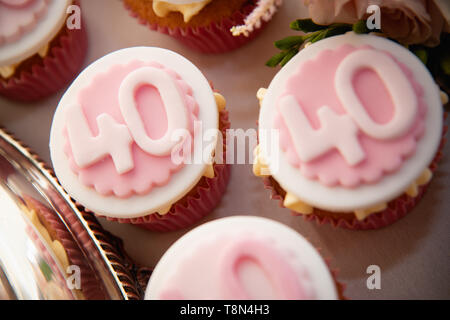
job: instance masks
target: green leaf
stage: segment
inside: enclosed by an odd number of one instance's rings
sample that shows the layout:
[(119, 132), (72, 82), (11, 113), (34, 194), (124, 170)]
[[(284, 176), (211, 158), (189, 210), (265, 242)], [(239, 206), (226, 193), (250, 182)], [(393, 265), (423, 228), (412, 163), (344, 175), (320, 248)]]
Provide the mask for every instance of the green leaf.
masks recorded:
[(39, 263), (39, 267), (42, 273), (48, 282), (49, 281), (51, 280), (53, 276), (53, 272), (48, 264), (43, 260), (42, 259)]
[(294, 21), (290, 24), (290, 28), (297, 31), (302, 31), (306, 33), (311, 32), (322, 30), (327, 28), (327, 26), (318, 25), (314, 23), (311, 19), (301, 19)]
[(412, 52), (426, 65), (427, 65), (428, 59), (428, 52), (424, 49), (417, 49)]
[(359, 34), (368, 33), (369, 31), (368, 27), (367, 29), (366, 21), (364, 20), (360, 20), (354, 24), (352, 28), (355, 33)]
[(329, 30), (327, 29), (328, 30), (324, 30), (318, 33), (309, 40), (311, 41), (309, 42), (314, 43), (323, 39), (329, 36), (328, 35)]
[(288, 53), (284, 51), (275, 55), (270, 59), (266, 62), (266, 66), (272, 67), (276, 67), (283, 59), (286, 55)]
[(352, 30), (352, 25), (347, 25), (341, 24), (343, 25), (338, 25), (334, 27), (329, 28), (326, 36), (329, 37), (337, 35), (340, 35)]
[(281, 60), (280, 65), (283, 66), (287, 64), (299, 51), (297, 48), (292, 48), (294, 49), (289, 50), (283, 59)]
[(290, 36), (283, 39), (279, 40), (275, 42), (275, 47), (282, 50), (287, 50), (291, 48), (296, 45), (300, 45), (303, 43), (304, 39), (302, 36)]
[(440, 64), (443, 71), (446, 75), (450, 75), (450, 54), (447, 54), (441, 58)]

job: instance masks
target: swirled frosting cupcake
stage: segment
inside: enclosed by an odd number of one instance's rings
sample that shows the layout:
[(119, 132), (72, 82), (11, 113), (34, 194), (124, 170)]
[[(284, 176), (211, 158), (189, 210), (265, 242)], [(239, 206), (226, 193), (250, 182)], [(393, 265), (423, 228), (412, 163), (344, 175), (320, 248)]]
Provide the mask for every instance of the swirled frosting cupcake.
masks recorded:
[(268, 89), (260, 91), (261, 109), (259, 119), (259, 134), (260, 144), (255, 151), (256, 159), (254, 170), (256, 175), (265, 177), (266, 186), (272, 189), (274, 197), (296, 214), (312, 219), (354, 229), (372, 229), (387, 225), (401, 218), (417, 203), (431, 179), (442, 144), (443, 124), (443, 110), (439, 90), (429, 72), (417, 57), (405, 48), (387, 39), (372, 35), (359, 35), (349, 33), (320, 41), (304, 49), (276, 75)]
[(59, 90), (77, 74), (83, 62), (87, 47), (86, 34), (81, 21), (81, 13), (78, 1), (66, 0), (0, 0), (0, 94), (12, 99), (26, 101), (34, 101), (45, 97)]
[(139, 19), (140, 23), (148, 25), (152, 29), (170, 35), (189, 47), (195, 50), (205, 53), (221, 53), (241, 47), (258, 35), (267, 22), (271, 20), (282, 0), (152, 0), (148, 1), (140, 0), (124, 0), (125, 5), (132, 15)]
[(152, 300), (251, 300), (255, 299), (268, 300), (288, 299), (292, 300), (337, 299), (342, 297), (342, 285), (336, 282), (326, 263), (312, 245), (296, 232), (280, 223), (265, 218), (237, 216), (209, 222), (191, 231), (176, 242), (163, 256), (152, 273), (146, 290), (145, 299)]
[(52, 125), (50, 147), (52, 161), (58, 179), (69, 194), (82, 205), (96, 213), (110, 219), (137, 224), (150, 230), (167, 231), (182, 228), (194, 223), (212, 210), (218, 203), (226, 187), (229, 176), (229, 166), (223, 164), (224, 132), (229, 126), (224, 98), (213, 90), (205, 77), (194, 65), (183, 57), (168, 50), (150, 47), (137, 47), (120, 50), (103, 57), (86, 68), (69, 88), (59, 103)]

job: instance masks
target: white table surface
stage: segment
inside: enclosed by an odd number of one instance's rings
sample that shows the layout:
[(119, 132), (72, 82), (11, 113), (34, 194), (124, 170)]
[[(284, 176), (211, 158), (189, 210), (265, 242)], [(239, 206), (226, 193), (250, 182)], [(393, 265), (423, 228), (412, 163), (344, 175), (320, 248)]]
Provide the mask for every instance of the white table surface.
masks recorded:
[[(317, 247), (321, 248), (323, 256), (331, 258), (331, 267), (340, 269), (338, 279), (347, 284), (346, 295), (353, 299), (450, 299), (450, 175), (450, 160), (447, 147), (444, 151), (445, 155), (424, 199), (407, 217), (384, 229), (373, 231), (352, 231), (334, 228), (328, 225), (320, 226), (305, 221), (300, 217), (292, 217), (287, 210), (278, 207), (278, 202), (269, 199), (269, 191), (264, 189), (261, 179), (254, 177), (250, 165), (234, 165), (228, 190), (219, 207), (204, 221), (232, 215), (258, 215), (277, 220), (294, 228), (306, 237)], [(233, 128), (255, 128), (258, 114), (258, 105), (255, 95), (259, 87), (267, 87), (277, 70), (263, 66), (265, 61), (277, 51), (271, 43), (293, 32), (288, 29), (289, 22), (306, 14), (299, 0), (285, 0), (285, 4), (260, 37), (242, 49), (222, 55), (208, 56), (191, 51), (169, 37), (149, 30), (130, 17), (119, 0), (82, 0), (84, 18), (88, 31), (90, 45), (86, 65), (108, 53), (126, 47), (146, 45), (164, 47), (183, 54), (201, 69), (227, 99)], [(31, 147), (45, 160), (49, 161), (48, 139), (53, 113), (63, 91), (46, 100), (32, 105), (15, 103), (0, 98), (0, 123)], [(127, 252), (139, 263), (153, 267), (167, 248), (187, 230), (162, 234), (145, 231), (133, 226), (101, 221), (105, 228), (124, 239)], [(381, 290), (369, 290), (366, 285), (367, 275), (366, 270), (369, 265), (378, 265), (381, 269)]]

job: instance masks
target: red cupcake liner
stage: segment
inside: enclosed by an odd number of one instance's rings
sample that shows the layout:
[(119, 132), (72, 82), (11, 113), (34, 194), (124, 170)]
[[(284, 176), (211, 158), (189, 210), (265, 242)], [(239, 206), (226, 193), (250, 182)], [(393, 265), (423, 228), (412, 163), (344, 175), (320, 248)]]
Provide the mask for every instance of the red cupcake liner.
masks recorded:
[[(345, 296), (344, 292), (345, 292), (347, 285), (344, 283), (338, 280), (339, 272), (339, 270), (331, 267), (331, 263), (332, 259), (330, 258), (326, 258), (322, 257), (324, 260), (333, 279), (336, 288), (338, 299), (339, 300), (349, 300), (349, 298)], [(320, 247), (315, 249), (322, 255), (322, 251)]]
[(256, 7), (255, 3), (247, 5), (240, 10), (234, 13), (231, 17), (223, 19), (219, 22), (214, 22), (209, 25), (204, 27), (172, 28), (160, 26), (155, 23), (151, 23), (144, 19), (139, 17), (137, 13), (133, 12), (129, 6), (124, 3), (126, 8), (132, 17), (137, 18), (140, 24), (148, 26), (152, 30), (169, 35), (178, 40), (191, 49), (207, 54), (216, 54), (223, 53), (234, 50), (246, 44), (258, 36), (269, 21), (262, 20), (260, 28), (256, 28), (247, 36), (242, 35), (238, 36), (233, 36), (230, 30), (233, 26), (243, 25), (246, 18)]
[[(320, 225), (323, 225), (328, 223), (335, 227), (339, 227), (352, 230), (369, 230), (378, 229), (390, 225), (407, 215), (417, 204), (423, 196), (429, 184), (429, 183), (418, 187), (418, 195), (415, 197), (410, 197), (406, 193), (389, 202), (387, 208), (384, 210), (370, 215), (365, 219), (360, 221), (353, 214), (353, 219), (347, 220), (342, 218), (338, 218), (321, 214), (319, 214), (315, 208), (313, 213), (308, 215), (303, 215), (293, 211), (290, 212), (296, 216), (302, 215), (306, 221), (314, 221)], [(272, 179), (267, 177), (263, 179), (265, 188), (271, 190), (271, 199), (277, 200), (279, 202), (279, 206), (285, 208), (283, 204), (284, 198), (279, 192), (275, 186)], [(449, 128), (445, 125), (443, 129), (443, 134), (438, 151), (429, 167), (429, 168), (433, 173), (437, 169), (438, 163), (443, 156), (442, 151), (446, 142), (445, 134)], [(447, 119), (447, 114), (445, 114), (443, 119)]]
[[(349, 298), (345, 296), (344, 292), (345, 292), (347, 286), (346, 284), (341, 282), (337, 279), (339, 272), (339, 270), (335, 269), (329, 269), (333, 278), (335, 284), (338, 297), (338, 300), (349, 300)], [(329, 262), (327, 259), (326, 261), (329, 267)]]
[[(96, 277), (95, 274), (86, 263), (86, 259), (71, 235), (68, 231), (62, 220), (49, 209), (38, 201), (30, 197), (25, 197), (26, 203), (37, 210), (40, 217), (45, 220), (56, 235), (56, 240), (60, 241), (68, 257), (70, 265), (75, 265), (80, 268), (81, 284), (80, 291), (86, 299), (93, 300), (105, 299), (105, 294), (99, 286), (99, 281)], [(42, 251), (45, 253), (46, 249)], [(63, 270), (64, 273), (67, 270)]]
[(67, 85), (73, 78), (77, 76), (83, 64), (87, 50), (87, 36), (84, 24), (80, 29), (68, 30), (59, 36), (58, 45), (49, 48), (47, 55), (38, 63), (32, 66), (30, 71), (25, 71), (5, 81), (0, 80), (0, 95), (10, 99), (26, 102), (33, 102), (47, 97), (55, 93)]
[[(151, 231), (162, 232), (174, 231), (189, 227), (197, 222), (210, 213), (219, 203), (227, 187), (231, 173), (231, 165), (225, 164), (214, 164), (214, 170), (215, 174), (214, 178), (209, 178), (203, 177), (205, 183), (199, 183), (184, 199), (173, 205), (169, 212), (164, 215), (153, 213), (142, 217), (127, 219), (104, 217), (110, 221), (115, 221), (122, 223), (134, 224), (140, 227)], [(220, 112), (220, 120), (223, 139), (223, 145), (224, 149), (223, 156), (224, 163), (226, 155), (226, 130), (230, 127), (230, 123), (228, 119), (228, 111), (225, 110)]]

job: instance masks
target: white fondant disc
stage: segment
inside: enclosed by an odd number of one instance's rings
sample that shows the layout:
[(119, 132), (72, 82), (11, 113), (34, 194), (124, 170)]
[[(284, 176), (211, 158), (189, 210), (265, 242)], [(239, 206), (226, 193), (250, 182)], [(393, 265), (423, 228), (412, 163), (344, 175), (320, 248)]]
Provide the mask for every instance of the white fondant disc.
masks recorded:
[(72, 4), (72, 0), (51, 0), (48, 5), (47, 12), (39, 20), (37, 24), (17, 41), (0, 45), (0, 66), (8, 66), (22, 61), (36, 54), (40, 49), (51, 41), (59, 32), (66, 21), (67, 14), (66, 12), (68, 7)]
[[(268, 163), (271, 174), (284, 189), (293, 194), (303, 201), (315, 207), (336, 212), (351, 212), (358, 209), (369, 208), (390, 201), (403, 193), (420, 175), (431, 163), (439, 147), (442, 134), (443, 118), (443, 113), (439, 90), (428, 70), (414, 54), (400, 45), (390, 40), (375, 35), (358, 35), (351, 32), (346, 34), (325, 39), (313, 44), (302, 50), (275, 76), (268, 89), (263, 101), (259, 118), (259, 127), (260, 149), (263, 157)], [(281, 148), (271, 154), (278, 155), (277, 159), (271, 159), (269, 150), (271, 135), (264, 132), (270, 132), (274, 127), (277, 100), (284, 91), (288, 80), (298, 69), (302, 62), (312, 59), (323, 50), (330, 49), (335, 49), (345, 44), (349, 44), (358, 47), (365, 45), (370, 45), (374, 48), (387, 51), (411, 70), (415, 79), (424, 89), (424, 99), (427, 109), (424, 135), (418, 141), (415, 153), (409, 158), (404, 161), (400, 169), (391, 174), (385, 175), (378, 183), (361, 185), (356, 188), (346, 188), (341, 186), (329, 187), (322, 184), (317, 180), (308, 179), (295, 167), (290, 164)]]
[[(120, 50), (107, 55), (88, 66), (76, 79), (63, 96), (55, 112), (50, 135), (50, 153), (55, 172), (62, 186), (71, 196), (87, 208), (99, 214), (116, 218), (132, 218), (144, 216), (166, 207), (181, 199), (186, 194), (198, 183), (206, 169), (207, 164), (186, 164), (178, 171), (172, 175), (168, 183), (162, 186), (154, 187), (147, 195), (134, 195), (128, 198), (119, 198), (115, 196), (104, 196), (98, 193), (93, 189), (82, 184), (75, 173), (70, 168), (68, 159), (64, 151), (65, 138), (63, 134), (65, 123), (67, 107), (76, 102), (78, 94), (93, 78), (96, 74), (108, 71), (112, 67), (116, 65), (124, 65), (135, 60), (147, 62), (157, 62), (176, 72), (193, 89), (193, 95), (199, 106), (198, 120), (202, 123), (204, 133), (211, 129), (218, 130), (218, 112), (213, 92), (205, 76), (189, 61), (177, 53), (164, 49), (153, 47), (135, 47)], [(211, 143), (202, 143), (202, 137), (200, 133), (195, 137), (193, 155), (194, 159), (203, 159), (203, 154), (211, 154), (216, 146)]]
[[(178, 263), (189, 257), (191, 252), (202, 246), (208, 239), (217, 238), (224, 236), (237, 237), (251, 234), (252, 236), (270, 239), (276, 246), (285, 250), (291, 252), (295, 255), (295, 263), (303, 267), (298, 269), (300, 280), (303, 276), (302, 270), (306, 271), (312, 286), (315, 298), (319, 300), (326, 300), (337, 299), (338, 296), (334, 280), (325, 262), (316, 249), (302, 236), (292, 229), (278, 222), (266, 218), (247, 216), (234, 216), (209, 222), (198, 227), (186, 234), (173, 244), (166, 252), (158, 263), (151, 276), (145, 295), (145, 300), (151, 300), (158, 299), (162, 290), (166, 288), (167, 282), (176, 270)], [(205, 293), (205, 300), (209, 295)]]

